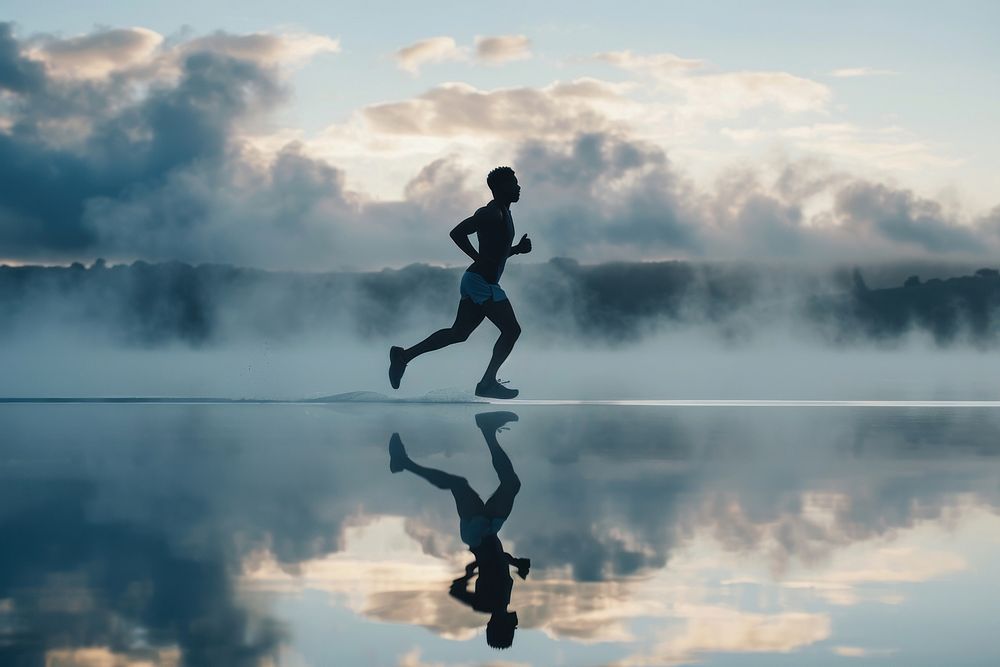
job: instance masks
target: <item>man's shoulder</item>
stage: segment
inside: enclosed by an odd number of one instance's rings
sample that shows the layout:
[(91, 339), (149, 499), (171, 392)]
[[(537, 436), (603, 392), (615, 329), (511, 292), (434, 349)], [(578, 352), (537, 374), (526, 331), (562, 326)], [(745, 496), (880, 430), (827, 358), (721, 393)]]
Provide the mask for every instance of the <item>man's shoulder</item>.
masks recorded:
[(495, 201), (491, 201), (475, 211), (475, 217), (486, 220), (497, 220), (502, 218), (502, 213)]

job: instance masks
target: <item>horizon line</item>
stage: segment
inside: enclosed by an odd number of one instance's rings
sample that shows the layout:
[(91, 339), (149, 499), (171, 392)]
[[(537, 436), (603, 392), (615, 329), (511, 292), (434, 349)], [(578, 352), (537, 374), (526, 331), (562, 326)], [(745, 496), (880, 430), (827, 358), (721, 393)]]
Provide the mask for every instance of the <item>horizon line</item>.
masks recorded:
[(331, 397), (291, 399), (265, 398), (187, 397), (120, 397), (0, 397), (0, 404), (274, 404), (305, 405), (340, 404), (477, 405), (562, 406), (674, 407), (800, 407), (927, 408), (1000, 408), (1000, 400), (854, 400), (814, 399), (508, 399), (482, 399), (478, 397), (439, 399), (432, 397), (391, 398), (387, 397)]

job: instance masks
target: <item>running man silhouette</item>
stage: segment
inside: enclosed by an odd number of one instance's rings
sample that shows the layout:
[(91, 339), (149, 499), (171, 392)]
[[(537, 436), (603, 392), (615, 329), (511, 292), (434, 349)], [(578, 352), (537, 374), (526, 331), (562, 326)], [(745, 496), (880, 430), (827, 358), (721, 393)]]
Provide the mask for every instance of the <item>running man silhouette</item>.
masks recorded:
[[(487, 643), (494, 648), (509, 648), (518, 622), (517, 613), (508, 610), (513, 584), (509, 569), (512, 565), (523, 580), (530, 571), (530, 559), (516, 558), (505, 552), (497, 533), (511, 513), (514, 501), (521, 485), (509, 458), (499, 445), (496, 434), (506, 423), (517, 420), (518, 416), (511, 412), (477, 413), (476, 420), (490, 450), (492, 463), (501, 483), (485, 503), (465, 478), (416, 464), (407, 454), (398, 433), (392, 435), (389, 443), (390, 469), (393, 474), (407, 469), (439, 488), (451, 491), (459, 514), (461, 539), (475, 556), (475, 560), (466, 566), (464, 575), (451, 582), (449, 594), (475, 610), (491, 615), (486, 627)], [(478, 568), (478, 574), (473, 591), (468, 591), (468, 584)]]
[[(489, 364), (475, 390), (476, 396), (506, 399), (515, 398), (519, 391), (505, 387), (497, 379), (497, 372), (510, 353), (521, 331), (510, 302), (499, 282), (509, 255), (531, 253), (531, 242), (526, 233), (513, 247), (514, 228), (510, 210), (510, 204), (519, 200), (520, 188), (513, 169), (501, 165), (487, 175), (487, 184), (492, 192), (493, 199), (455, 227), (450, 233), (451, 238), (473, 261), (462, 277), (460, 285), (461, 298), (453, 326), (435, 332), (419, 343), (407, 349), (397, 346), (390, 347), (389, 379), (393, 388), (397, 390), (407, 364), (420, 355), (463, 341), (487, 318), (500, 330)], [(477, 234), (479, 250), (474, 249), (468, 237), (473, 233)]]

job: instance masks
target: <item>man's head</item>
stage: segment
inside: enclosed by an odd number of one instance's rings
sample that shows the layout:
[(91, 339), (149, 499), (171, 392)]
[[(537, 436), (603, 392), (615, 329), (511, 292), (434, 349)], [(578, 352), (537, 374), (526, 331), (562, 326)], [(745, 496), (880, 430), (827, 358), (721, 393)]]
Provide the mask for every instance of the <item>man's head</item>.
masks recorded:
[(497, 649), (504, 649), (509, 648), (512, 644), (515, 631), (518, 624), (518, 618), (516, 612), (508, 611), (500, 611), (493, 614), (487, 624), (486, 631), (486, 636), (488, 645)]
[(508, 166), (501, 166), (492, 170), (487, 177), (487, 184), (492, 192), (495, 199), (507, 203), (519, 201), (520, 188), (513, 169)]

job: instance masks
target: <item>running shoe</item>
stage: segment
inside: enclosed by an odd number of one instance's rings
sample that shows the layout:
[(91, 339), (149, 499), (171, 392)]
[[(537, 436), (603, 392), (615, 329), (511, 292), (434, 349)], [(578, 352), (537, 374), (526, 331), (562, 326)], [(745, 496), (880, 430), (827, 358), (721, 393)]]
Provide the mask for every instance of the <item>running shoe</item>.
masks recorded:
[(392, 346), (389, 352), (390, 364), (388, 373), (391, 386), (395, 389), (399, 388), (400, 382), (407, 365), (404, 359), (404, 349), (398, 346)]
[(482, 397), (502, 399), (510, 399), (514, 398), (519, 394), (518, 390), (504, 387), (502, 383), (494, 379), (491, 381), (482, 381), (477, 384), (475, 391), (475, 395)]

